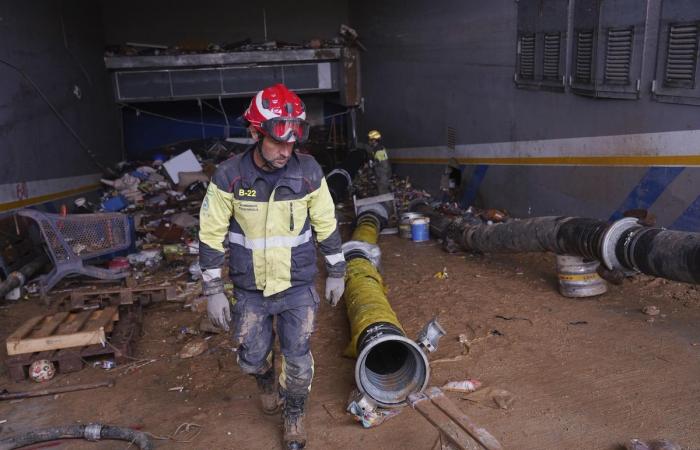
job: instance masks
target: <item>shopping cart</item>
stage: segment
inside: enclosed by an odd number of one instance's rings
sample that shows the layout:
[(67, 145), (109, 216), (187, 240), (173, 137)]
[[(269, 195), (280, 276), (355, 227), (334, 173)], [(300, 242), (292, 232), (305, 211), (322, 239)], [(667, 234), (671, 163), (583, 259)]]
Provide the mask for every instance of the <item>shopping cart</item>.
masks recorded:
[(26, 209), (16, 214), (33, 219), (38, 224), (48, 253), (53, 263), (53, 268), (49, 273), (40, 277), (39, 282), (42, 296), (46, 295), (61, 279), (71, 274), (80, 274), (101, 279), (114, 280), (126, 277), (127, 273), (117, 273), (84, 263), (88, 260), (128, 248), (131, 244), (131, 236), (128, 216), (118, 213), (106, 213), (71, 215), (62, 216), (57, 214), (52, 214)]

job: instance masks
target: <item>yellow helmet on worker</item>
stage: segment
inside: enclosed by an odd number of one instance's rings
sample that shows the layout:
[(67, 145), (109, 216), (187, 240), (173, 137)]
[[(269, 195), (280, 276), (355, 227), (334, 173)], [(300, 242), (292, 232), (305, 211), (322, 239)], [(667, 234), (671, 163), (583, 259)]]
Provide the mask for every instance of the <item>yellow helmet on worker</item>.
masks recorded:
[(373, 140), (377, 140), (381, 139), (381, 133), (377, 130), (372, 130), (368, 132), (368, 139)]

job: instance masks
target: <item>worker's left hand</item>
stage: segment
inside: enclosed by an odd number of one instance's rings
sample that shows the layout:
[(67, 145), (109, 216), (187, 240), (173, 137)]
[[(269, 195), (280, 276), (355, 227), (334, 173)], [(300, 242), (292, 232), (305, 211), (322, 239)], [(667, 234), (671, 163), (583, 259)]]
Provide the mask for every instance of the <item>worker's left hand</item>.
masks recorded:
[(335, 307), (344, 293), (345, 285), (344, 277), (333, 277), (329, 276), (326, 280), (325, 291), (325, 297), (331, 306)]

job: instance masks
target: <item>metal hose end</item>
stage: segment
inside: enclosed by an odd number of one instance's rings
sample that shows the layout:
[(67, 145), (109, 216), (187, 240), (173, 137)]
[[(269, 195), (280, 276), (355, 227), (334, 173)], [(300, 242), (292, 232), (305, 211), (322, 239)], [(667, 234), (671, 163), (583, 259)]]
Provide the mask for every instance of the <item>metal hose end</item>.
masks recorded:
[(428, 384), (430, 368), (427, 357), (416, 342), (402, 335), (389, 334), (380, 336), (368, 342), (362, 349), (357, 359), (355, 367), (355, 378), (358, 389), (380, 407), (397, 407), (405, 405), (410, 394), (421, 392)]

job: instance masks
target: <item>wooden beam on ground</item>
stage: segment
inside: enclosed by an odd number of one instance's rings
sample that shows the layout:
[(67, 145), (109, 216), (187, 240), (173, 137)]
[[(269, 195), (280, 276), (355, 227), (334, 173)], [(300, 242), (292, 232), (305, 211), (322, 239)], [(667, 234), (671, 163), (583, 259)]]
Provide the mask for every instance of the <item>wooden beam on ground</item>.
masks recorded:
[(438, 388), (432, 387), (427, 390), (426, 394), (435, 405), (468, 433), (487, 450), (503, 450), (503, 448), (497, 439), (485, 429), (481, 427), (465, 414)]
[(434, 426), (438, 429), (438, 430), (445, 438), (451, 446), (458, 450), (481, 450), (484, 448), (455, 422), (432, 403), (430, 398), (424, 394), (412, 394), (409, 398), (410, 405), (415, 409)]

